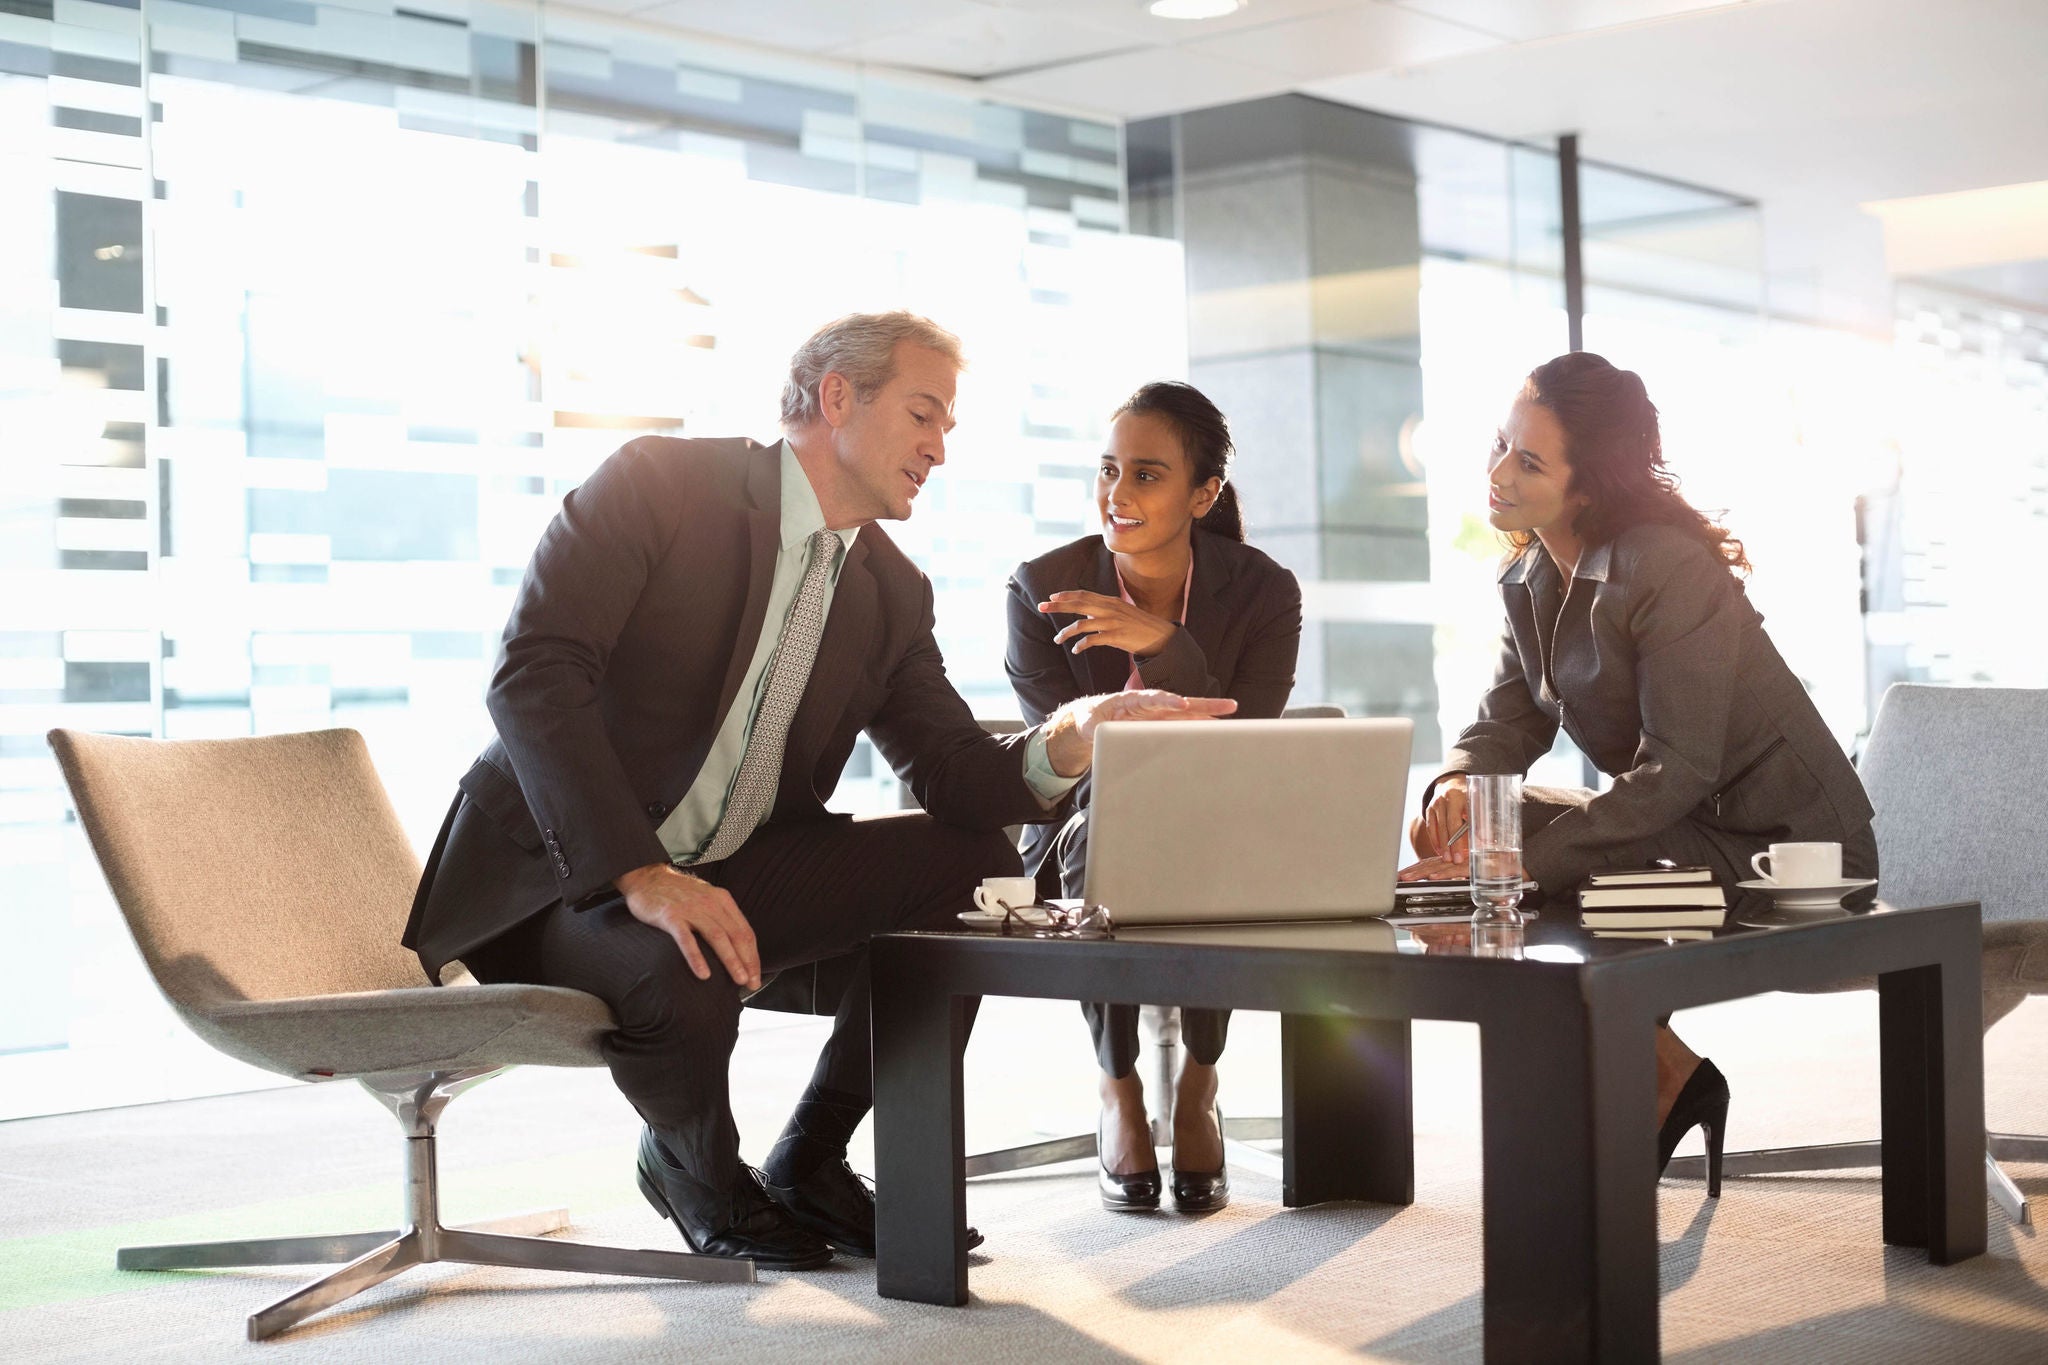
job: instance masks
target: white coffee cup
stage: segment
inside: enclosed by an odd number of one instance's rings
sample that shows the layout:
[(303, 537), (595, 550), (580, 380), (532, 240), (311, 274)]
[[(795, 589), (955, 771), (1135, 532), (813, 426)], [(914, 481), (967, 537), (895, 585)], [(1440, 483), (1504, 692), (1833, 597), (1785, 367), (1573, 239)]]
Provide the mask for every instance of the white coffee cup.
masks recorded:
[(972, 899), (976, 907), (985, 913), (1000, 915), (1006, 910), (1018, 910), (1035, 904), (1037, 900), (1037, 884), (1033, 877), (991, 877), (983, 880), (973, 893)]
[(1782, 886), (1806, 887), (1830, 885), (1841, 881), (1841, 844), (1834, 842), (1771, 843), (1767, 851), (1753, 856), (1752, 865), (1758, 877)]

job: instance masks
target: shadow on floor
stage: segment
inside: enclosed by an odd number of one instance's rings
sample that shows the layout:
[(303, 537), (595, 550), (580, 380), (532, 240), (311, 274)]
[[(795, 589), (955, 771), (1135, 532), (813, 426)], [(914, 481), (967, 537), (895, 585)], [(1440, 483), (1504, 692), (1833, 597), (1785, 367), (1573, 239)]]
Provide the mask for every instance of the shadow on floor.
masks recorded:
[[(1278, 1295), (1387, 1225), (1404, 1210), (1393, 1206), (1337, 1203), (1281, 1211), (1246, 1224), (1221, 1240), (1167, 1264), (1123, 1288), (1118, 1296), (1136, 1310), (1159, 1311), (1216, 1303), (1256, 1303)], [(1344, 1236), (1329, 1236), (1327, 1229), (1333, 1224), (1342, 1226)], [(1310, 1224), (1320, 1225), (1318, 1235), (1299, 1235)]]

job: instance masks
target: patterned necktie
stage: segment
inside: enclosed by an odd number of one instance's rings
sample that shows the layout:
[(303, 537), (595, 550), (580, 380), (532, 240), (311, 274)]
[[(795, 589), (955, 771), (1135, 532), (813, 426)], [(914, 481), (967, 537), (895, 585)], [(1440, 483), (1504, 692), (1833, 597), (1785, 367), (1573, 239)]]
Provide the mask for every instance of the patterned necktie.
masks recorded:
[(767, 670), (765, 690), (755, 714), (720, 825), (696, 865), (720, 862), (737, 850), (766, 817), (774, 802), (788, 729), (804, 693), (821, 637), (825, 615), (825, 591), (841, 541), (833, 530), (821, 529), (809, 538), (810, 559), (797, 596)]

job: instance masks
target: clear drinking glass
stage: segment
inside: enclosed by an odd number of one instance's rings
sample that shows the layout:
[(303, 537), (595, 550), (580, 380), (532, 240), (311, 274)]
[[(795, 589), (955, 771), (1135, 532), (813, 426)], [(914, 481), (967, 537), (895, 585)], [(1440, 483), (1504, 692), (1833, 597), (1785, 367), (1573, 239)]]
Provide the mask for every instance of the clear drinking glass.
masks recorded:
[(1525, 951), (1525, 930), (1522, 925), (1499, 922), (1475, 923), (1471, 931), (1471, 952), (1476, 957), (1515, 960), (1523, 959)]
[(1469, 846), (1471, 893), (1475, 908), (1471, 921), (1475, 926), (1495, 925), (1520, 926), (1524, 919), (1519, 909), (1522, 879), (1521, 776), (1511, 774), (1473, 774), (1466, 779), (1470, 823)]

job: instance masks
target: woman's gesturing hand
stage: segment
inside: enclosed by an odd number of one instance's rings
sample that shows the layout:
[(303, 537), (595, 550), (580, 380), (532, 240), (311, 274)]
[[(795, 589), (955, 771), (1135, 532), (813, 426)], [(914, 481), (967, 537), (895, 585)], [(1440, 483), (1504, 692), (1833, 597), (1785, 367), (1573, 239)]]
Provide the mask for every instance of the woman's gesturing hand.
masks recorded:
[(1083, 590), (1069, 590), (1052, 594), (1047, 601), (1037, 604), (1040, 613), (1077, 615), (1080, 619), (1065, 626), (1054, 637), (1056, 644), (1073, 640), (1074, 653), (1096, 646), (1115, 647), (1136, 655), (1151, 656), (1163, 649), (1178, 627), (1119, 598)]

